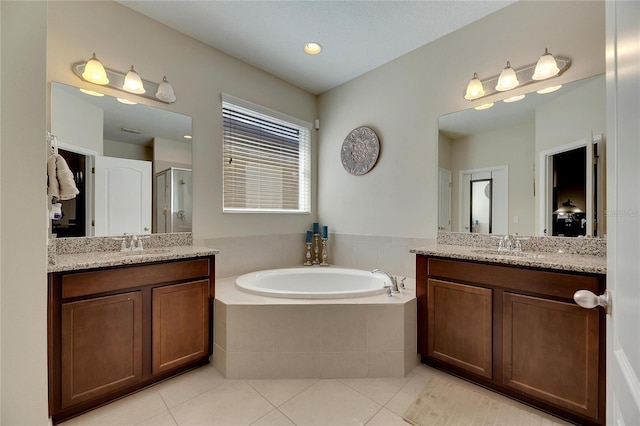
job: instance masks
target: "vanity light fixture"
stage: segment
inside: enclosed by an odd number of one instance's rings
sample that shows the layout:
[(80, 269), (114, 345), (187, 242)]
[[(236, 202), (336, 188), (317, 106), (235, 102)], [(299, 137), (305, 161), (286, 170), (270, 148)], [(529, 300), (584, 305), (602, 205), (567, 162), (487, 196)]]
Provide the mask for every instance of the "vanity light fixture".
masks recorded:
[(158, 87), (155, 97), (165, 102), (170, 103), (175, 102), (176, 98), (173, 87), (170, 84), (165, 75), (162, 81)]
[(315, 42), (309, 42), (305, 44), (304, 49), (305, 53), (309, 54), (310, 55), (315, 55), (319, 54), (322, 50), (322, 46), (319, 43)]
[(123, 86), (123, 89), (129, 92), (136, 94), (144, 94), (146, 91), (142, 82), (142, 80), (138, 74), (134, 69), (134, 66), (132, 65), (130, 70), (126, 74)]
[(190, 135), (184, 135), (183, 138), (189, 140), (193, 139), (192, 138), (192, 136)]
[(532, 79), (535, 80), (543, 80), (554, 76), (558, 74), (560, 70), (557, 65), (557, 62), (552, 54), (548, 52), (548, 48), (545, 48), (545, 52), (539, 59), (536, 65)]
[(478, 77), (477, 73), (474, 73), (473, 78), (469, 81), (464, 98), (468, 100), (473, 100), (482, 97), (485, 93), (482, 83)]
[(490, 108), (495, 104), (493, 103), (488, 103), (486, 104), (485, 104), (474, 107), (474, 109), (479, 110), (485, 110)]
[(518, 86), (520, 82), (519, 81), (514, 70), (511, 66), (509, 61), (507, 61), (507, 66), (504, 68), (499, 77), (498, 82), (495, 88), (499, 91), (505, 91), (510, 90)]
[[(172, 103), (176, 101), (175, 93), (165, 76), (161, 83), (157, 83), (142, 79), (132, 65), (130, 70), (126, 73), (103, 67), (103, 66), (96, 58), (94, 53), (93, 56), (89, 61), (75, 63), (72, 68), (73, 73), (84, 81), (96, 84), (104, 85), (111, 88), (129, 93), (133, 93), (146, 98), (167, 103)], [(104, 74), (104, 79), (98, 78), (93, 78), (100, 74), (100, 68)]]
[(486, 97), (518, 87), (534, 83), (543, 79), (550, 79), (555, 78), (563, 74), (571, 66), (571, 59), (559, 56), (554, 56), (545, 49), (545, 53), (539, 59), (536, 63), (530, 64), (521, 68), (513, 68), (508, 60), (507, 65), (500, 74), (486, 79), (476, 81), (477, 74), (474, 73), (474, 78), (467, 84), (467, 88), (463, 94), (464, 99), (472, 101)]
[(558, 90), (563, 86), (561, 85), (557, 85), (555, 86), (548, 87), (544, 89), (542, 89), (537, 91), (538, 94), (546, 94), (554, 92)]
[(521, 100), (525, 98), (525, 95), (523, 94), (519, 95), (517, 95), (503, 100), (503, 102), (508, 103), (516, 102)]
[(94, 52), (92, 58), (87, 61), (82, 74), (82, 78), (86, 80), (95, 84), (104, 85), (108, 84), (109, 82), (105, 69), (101, 62), (97, 58)]

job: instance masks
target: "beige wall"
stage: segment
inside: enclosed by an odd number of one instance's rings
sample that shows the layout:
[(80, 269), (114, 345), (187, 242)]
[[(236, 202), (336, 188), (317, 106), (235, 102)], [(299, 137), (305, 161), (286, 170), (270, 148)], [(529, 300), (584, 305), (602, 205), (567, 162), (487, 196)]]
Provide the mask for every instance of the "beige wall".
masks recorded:
[[(313, 215), (290, 215), (222, 214), (222, 138), (221, 93), (226, 93), (310, 122), (317, 118), (315, 96), (177, 32), (113, 1), (77, 2), (56, 1), (49, 4), (48, 57), (47, 69), (49, 81), (55, 81), (80, 87), (97, 87), (81, 80), (71, 72), (71, 64), (88, 59), (94, 51), (104, 65), (115, 70), (126, 71), (132, 64), (144, 79), (159, 82), (165, 74), (176, 91), (177, 102), (170, 105), (139, 98), (139, 102), (188, 115), (193, 118), (194, 238), (199, 241), (210, 238), (249, 235), (256, 235), (304, 232), (316, 218), (316, 202), (312, 200)], [(312, 138), (314, 174), (316, 169), (315, 155), (316, 139), (314, 131)], [(123, 96), (123, 92), (106, 88), (105, 92), (111, 95)]]
[[(497, 95), (470, 103), (462, 98), (463, 91), (474, 72), (487, 77), (498, 74), (508, 60), (516, 67), (534, 63), (547, 46), (551, 52), (572, 58), (572, 67), (555, 81), (567, 82), (602, 73), (605, 69), (604, 1), (585, 2), (577, 1), (550, 2), (520, 1), (485, 18), (370, 72), (320, 96), (319, 186), (318, 201), (320, 219), (338, 233), (434, 238), (437, 230), (438, 116), (507, 96)], [(367, 124), (378, 132), (382, 148), (376, 167), (366, 175), (358, 177), (346, 174), (340, 160), (340, 147), (349, 130)], [(516, 94), (538, 88), (546, 83), (538, 83), (510, 92)]]
[(0, 182), (2, 196), (0, 230), (2, 236), (0, 246), (2, 256), (0, 260), (1, 326), (0, 358), (1, 392), (0, 423), (4, 425), (43, 425), (48, 423), (47, 399), (46, 280), (46, 245), (47, 231), (45, 186), (46, 178), (46, 54), (47, 2), (19, 2), (1, 1), (0, 5), (1, 15), (1, 62), (2, 66), (0, 108), (2, 126), (0, 136)]

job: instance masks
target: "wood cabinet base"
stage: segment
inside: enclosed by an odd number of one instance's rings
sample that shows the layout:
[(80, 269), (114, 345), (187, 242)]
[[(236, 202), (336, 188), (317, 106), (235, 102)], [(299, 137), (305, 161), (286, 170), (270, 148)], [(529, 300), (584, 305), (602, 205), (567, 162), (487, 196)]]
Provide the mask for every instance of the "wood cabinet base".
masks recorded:
[(543, 270), (470, 261), (465, 261), (417, 255), (416, 288), (418, 303), (418, 350), (424, 363), (450, 372), (580, 425), (603, 425), (605, 421), (606, 398), (605, 361), (605, 313), (600, 309), (589, 310), (580, 307), (571, 299), (575, 291), (585, 289), (600, 295), (605, 289), (605, 276)]
[(212, 350), (212, 306), (214, 298), (214, 257), (208, 257), (93, 270), (55, 273), (49, 275), (48, 296), (48, 335), (49, 411), (55, 424), (185, 371), (208, 363)]

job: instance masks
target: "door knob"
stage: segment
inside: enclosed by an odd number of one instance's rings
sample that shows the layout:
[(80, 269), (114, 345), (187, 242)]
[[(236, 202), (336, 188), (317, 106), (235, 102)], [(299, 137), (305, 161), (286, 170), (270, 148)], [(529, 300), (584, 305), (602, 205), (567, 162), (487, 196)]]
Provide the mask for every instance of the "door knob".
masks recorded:
[(607, 289), (603, 294), (599, 296), (587, 290), (579, 290), (575, 292), (573, 297), (575, 302), (580, 306), (584, 308), (590, 309), (598, 306), (602, 306), (607, 314), (610, 314), (611, 308), (611, 292)]

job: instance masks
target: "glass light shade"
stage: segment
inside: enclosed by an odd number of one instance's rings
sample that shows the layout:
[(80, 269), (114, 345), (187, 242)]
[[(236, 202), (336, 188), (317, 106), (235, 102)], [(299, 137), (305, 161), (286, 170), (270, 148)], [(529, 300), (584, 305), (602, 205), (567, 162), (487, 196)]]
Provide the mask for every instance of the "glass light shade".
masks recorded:
[(85, 80), (93, 83), (101, 85), (105, 85), (109, 83), (105, 70), (102, 64), (96, 57), (94, 53), (91, 59), (86, 63), (82, 76)]
[(173, 88), (167, 80), (166, 75), (160, 84), (159, 83), (158, 89), (155, 95), (159, 100), (170, 103), (177, 101), (175, 95)]
[(496, 88), (497, 91), (505, 91), (510, 90), (518, 86), (519, 82), (515, 72), (508, 61), (506, 66), (500, 74)]
[(322, 49), (322, 46), (318, 43), (314, 42), (310, 42), (305, 44), (304, 49), (305, 52), (310, 55), (316, 55), (320, 53)]
[(539, 59), (536, 65), (534, 73), (532, 77), (533, 80), (543, 80), (554, 76), (559, 73), (559, 69), (556, 61), (553, 55), (549, 53), (545, 47), (545, 52)]
[(558, 90), (563, 86), (561, 85), (557, 85), (555, 86), (549, 87), (537, 91), (538, 94), (545, 94), (554, 92)]
[(136, 94), (143, 94), (146, 92), (144, 88), (143, 83), (140, 77), (134, 69), (133, 65), (130, 71), (128, 71), (125, 77), (124, 86), (123, 84), (123, 89), (129, 92)]
[(468, 100), (472, 100), (477, 99), (484, 96), (485, 92), (482, 83), (479, 79), (476, 72), (473, 77), (468, 84), (464, 98)]
[(474, 109), (479, 110), (483, 110), (491, 108), (494, 104), (495, 103), (489, 103), (474, 107)]

